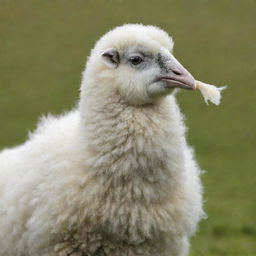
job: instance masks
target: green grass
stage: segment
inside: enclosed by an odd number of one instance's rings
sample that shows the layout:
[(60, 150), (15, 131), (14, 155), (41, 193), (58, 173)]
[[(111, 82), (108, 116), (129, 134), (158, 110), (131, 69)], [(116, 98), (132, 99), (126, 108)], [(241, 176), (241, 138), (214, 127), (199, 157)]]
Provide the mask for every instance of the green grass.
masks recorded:
[(189, 128), (188, 139), (195, 148), (201, 167), (207, 171), (203, 177), (205, 192), (205, 208), (209, 217), (201, 223), (199, 231), (192, 241), (191, 256), (211, 256), (215, 255), (232, 256), (256, 256), (256, 178), (255, 174), (256, 158), (256, 135), (254, 126), (256, 125), (256, 83), (255, 79), (256, 69), (255, 61), (256, 57), (256, 1), (220, 0), (211, 1), (203, 0), (194, 1), (190, 0), (171, 1), (135, 0), (72, 0), (0, 0), (0, 148), (15, 145), (24, 141), (28, 131), (34, 129), (38, 116), (48, 112), (58, 113), (71, 108), (78, 99), (78, 90), (85, 61), (95, 41), (105, 32), (114, 26), (130, 22), (141, 22), (147, 24), (157, 24), (172, 34), (175, 41), (175, 55), (197, 78), (203, 81), (221, 85), (228, 84), (229, 88), (225, 91), (222, 104), (218, 107), (205, 105), (199, 93), (182, 92), (178, 97), (181, 107), (187, 118), (186, 122)]

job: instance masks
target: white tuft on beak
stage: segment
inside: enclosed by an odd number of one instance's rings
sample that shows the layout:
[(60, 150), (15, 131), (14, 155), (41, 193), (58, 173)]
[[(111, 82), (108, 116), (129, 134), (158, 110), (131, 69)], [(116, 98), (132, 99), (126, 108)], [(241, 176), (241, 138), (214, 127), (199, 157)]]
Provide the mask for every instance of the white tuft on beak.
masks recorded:
[(206, 103), (208, 106), (208, 101), (212, 102), (213, 104), (218, 105), (220, 104), (221, 96), (222, 89), (223, 90), (227, 88), (227, 86), (221, 87), (217, 87), (213, 85), (207, 84), (200, 81), (196, 81), (195, 84), (195, 89), (199, 89), (202, 95), (203, 96)]

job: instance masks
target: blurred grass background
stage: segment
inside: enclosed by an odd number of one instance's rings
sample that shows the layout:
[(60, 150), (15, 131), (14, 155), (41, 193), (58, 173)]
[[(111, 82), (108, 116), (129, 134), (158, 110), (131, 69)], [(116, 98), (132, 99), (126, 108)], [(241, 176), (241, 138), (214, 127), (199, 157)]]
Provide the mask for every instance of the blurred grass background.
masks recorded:
[(112, 27), (125, 23), (134, 23), (155, 24), (166, 30), (174, 37), (175, 43), (174, 54), (195, 77), (203, 81), (221, 85), (229, 84), (229, 88), (225, 91), (222, 104), (218, 107), (205, 105), (199, 93), (183, 92), (178, 95), (180, 105), (187, 118), (186, 122), (189, 128), (188, 140), (195, 148), (201, 167), (208, 172), (202, 177), (205, 189), (205, 207), (209, 217), (201, 223), (199, 231), (192, 241), (191, 256), (233, 255), (256, 256), (256, 179), (255, 175), (256, 159), (256, 136), (255, 132), (256, 116), (256, 1), (231, 1), (219, 0), (211, 1), (203, 0), (193, 1), (119, 0), (0, 0), (0, 149), (22, 143), (26, 138), (28, 130), (33, 130), (39, 116), (48, 112), (57, 113), (72, 108), (77, 101), (81, 75), (86, 59), (96, 40)]

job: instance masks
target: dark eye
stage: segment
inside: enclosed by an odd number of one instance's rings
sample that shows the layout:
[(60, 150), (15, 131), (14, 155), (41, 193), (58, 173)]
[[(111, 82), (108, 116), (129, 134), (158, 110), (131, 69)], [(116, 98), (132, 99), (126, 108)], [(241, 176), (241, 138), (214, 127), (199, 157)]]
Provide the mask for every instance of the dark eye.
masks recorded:
[(137, 65), (141, 63), (142, 61), (143, 63), (143, 59), (139, 56), (134, 56), (129, 59), (130, 61), (133, 65)]

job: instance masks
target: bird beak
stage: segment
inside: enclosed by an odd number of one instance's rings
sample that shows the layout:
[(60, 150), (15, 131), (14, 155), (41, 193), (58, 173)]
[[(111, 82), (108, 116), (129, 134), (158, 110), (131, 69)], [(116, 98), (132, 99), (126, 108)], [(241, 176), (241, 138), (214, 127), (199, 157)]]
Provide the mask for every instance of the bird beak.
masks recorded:
[(185, 89), (192, 90), (196, 89), (195, 83), (196, 83), (194, 78), (178, 61), (174, 56), (170, 56), (172, 57), (166, 62), (166, 66), (168, 70), (168, 72), (163, 75), (160, 76), (159, 80), (167, 82), (165, 84), (166, 89), (167, 88), (181, 88)]

